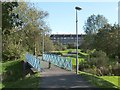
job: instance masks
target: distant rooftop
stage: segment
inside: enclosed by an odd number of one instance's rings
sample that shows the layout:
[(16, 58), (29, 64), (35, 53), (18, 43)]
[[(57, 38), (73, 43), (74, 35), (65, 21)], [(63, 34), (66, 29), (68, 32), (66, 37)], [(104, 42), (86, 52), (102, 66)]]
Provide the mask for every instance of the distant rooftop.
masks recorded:
[[(72, 36), (76, 36), (76, 34), (53, 34), (49, 35), (52, 37), (53, 36), (68, 36), (68, 37)], [(78, 36), (84, 36), (86, 34), (78, 34)]]

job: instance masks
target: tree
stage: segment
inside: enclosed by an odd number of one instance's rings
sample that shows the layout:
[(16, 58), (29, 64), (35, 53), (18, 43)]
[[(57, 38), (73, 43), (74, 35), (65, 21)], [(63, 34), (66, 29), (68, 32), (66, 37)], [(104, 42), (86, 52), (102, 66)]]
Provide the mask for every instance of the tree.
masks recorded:
[(86, 23), (85, 24), (84, 29), (86, 34), (96, 34), (100, 28), (101, 28), (108, 23), (108, 20), (102, 15), (97, 15), (97, 16), (93, 14), (92, 16), (91, 14), (90, 18), (89, 16)]
[(65, 50), (66, 48), (66, 46), (62, 45), (63, 44), (58, 41), (57, 41), (55, 42), (54, 43), (55, 49), (56, 51)]
[(114, 26), (107, 24), (109, 25), (106, 25), (102, 28), (100, 29), (95, 38), (95, 48), (99, 49), (97, 50), (102, 50), (108, 54), (110, 56), (115, 56), (113, 57), (117, 56), (120, 56), (120, 46), (119, 48), (120, 44), (119, 42), (120, 40), (120, 29), (119, 25), (114, 24)]
[(18, 2), (2, 2), (2, 33), (5, 34), (10, 34), (10, 30), (11, 28), (16, 26), (21, 25), (21, 24), (23, 22), (19, 21), (18, 14), (16, 13), (11, 12), (13, 11), (15, 7), (18, 7)]
[(51, 41), (48, 35), (45, 37), (45, 52), (54, 51), (55, 49), (53, 42)]
[(17, 25), (21, 25), (21, 22), (19, 22), (18, 14), (12, 12), (15, 7), (18, 7), (18, 3), (16, 2), (2, 2), (2, 48), (3, 52), (2, 55), (4, 60), (8, 58), (5, 58), (10, 56), (8, 55), (10, 52), (9, 46), (10, 47), (11, 46), (12, 48), (12, 46), (9, 40), (11, 40), (11, 35), (10, 34), (12, 33), (13, 29), (11, 28), (13, 28)]
[(108, 23), (108, 20), (102, 15), (97, 15), (97, 16), (93, 14), (94, 15), (92, 15), (89, 17), (88, 17), (87, 21), (84, 26), (85, 27), (83, 27), (86, 34), (85, 40), (84, 44), (85, 42), (86, 46), (85, 44), (86, 48), (93, 49), (94, 45), (94, 40), (95, 42), (94, 38), (98, 32), (98, 30)]
[[(47, 32), (51, 31), (50, 30), (48, 26), (46, 24), (44, 20), (44, 18), (49, 14), (46, 12), (41, 10), (39, 11), (31, 5), (30, 7), (29, 3), (21, 2), (19, 2), (17, 7), (12, 9), (13, 10), (9, 13), (15, 13), (13, 14), (17, 15), (17, 20), (16, 18), (12, 21), (18, 21), (22, 23), (23, 24), (17, 25), (15, 23), (15, 26), (11, 28), (8, 28), (8, 31), (11, 31), (7, 34), (3, 34), (7, 37), (2, 38), (4, 39), (3, 42), (4, 43), (3, 46), (4, 47), (3, 51), (2, 55), (3, 53), (3, 58), (4, 60), (8, 60), (15, 59), (17, 55), (18, 57), (16, 58), (20, 58), (21, 54), (22, 53), (26, 52), (26, 51), (31, 53), (35, 53), (33, 54), (38, 55), (38, 54), (41, 49), (39, 48), (42, 48), (41, 41), (42, 43), (42, 33), (43, 31), (47, 33), (48, 34)], [(3, 14), (6, 12), (1, 13)], [(10, 19), (12, 18), (11, 16)], [(48, 39), (47, 41), (49, 41)]]
[[(40, 10), (38, 11), (34, 6), (29, 3), (21, 2), (23, 3), (19, 3), (19, 7), (14, 10), (14, 12), (19, 13), (19, 17), (21, 20), (22, 22), (23, 20), (23, 27), (19, 29), (22, 29), (20, 30), (24, 32), (23, 35), (23, 39), (24, 43), (30, 52), (34, 53), (35, 55), (39, 54), (37, 53), (42, 51), (39, 51), (42, 49), (39, 49), (43, 47), (38, 47), (41, 45), (42, 37), (42, 33), (44, 29), (44, 32), (48, 32), (50, 30), (48, 26), (46, 24), (44, 20), (44, 18), (48, 16), (48, 13), (45, 11)], [(28, 42), (25, 44), (26, 40)]]

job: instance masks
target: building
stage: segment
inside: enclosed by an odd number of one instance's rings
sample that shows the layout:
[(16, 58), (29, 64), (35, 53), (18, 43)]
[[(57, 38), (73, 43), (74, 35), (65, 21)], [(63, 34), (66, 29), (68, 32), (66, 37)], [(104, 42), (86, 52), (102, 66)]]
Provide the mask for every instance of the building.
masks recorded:
[[(50, 39), (54, 42), (52, 43), (59, 42), (63, 45), (71, 45), (76, 46), (76, 34), (52, 34), (50, 37)], [(85, 35), (80, 35), (79, 33), (78, 38), (78, 46), (80, 46), (81, 45), (83, 41), (83, 36)]]
[(118, 3), (118, 23), (120, 26), (120, 0)]

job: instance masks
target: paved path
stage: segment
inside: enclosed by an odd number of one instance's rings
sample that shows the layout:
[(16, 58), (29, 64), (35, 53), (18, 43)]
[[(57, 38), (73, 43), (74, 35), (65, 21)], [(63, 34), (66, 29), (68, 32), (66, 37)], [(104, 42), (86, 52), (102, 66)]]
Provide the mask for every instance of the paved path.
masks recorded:
[(87, 81), (83, 79), (80, 75), (76, 75), (74, 72), (68, 71), (67, 71), (56, 66), (52, 65), (50, 69), (48, 69), (48, 63), (44, 61), (41, 61), (41, 64), (44, 70), (45, 71), (41, 72), (40, 87), (41, 88), (93, 88), (93, 86)]

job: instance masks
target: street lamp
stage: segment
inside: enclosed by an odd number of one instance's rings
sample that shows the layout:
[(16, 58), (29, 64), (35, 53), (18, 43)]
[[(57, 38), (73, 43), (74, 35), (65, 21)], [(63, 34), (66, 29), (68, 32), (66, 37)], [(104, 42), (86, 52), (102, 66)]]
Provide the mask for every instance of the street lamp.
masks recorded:
[(81, 10), (83, 8), (77, 7), (75, 7), (76, 11), (76, 74), (78, 74), (78, 21), (77, 14), (77, 10)]
[(43, 60), (44, 48), (44, 29), (42, 33), (43, 38), (42, 49), (42, 60)]

